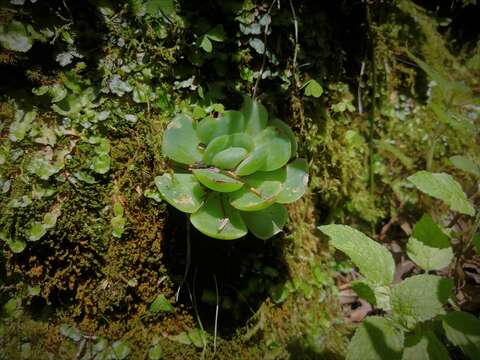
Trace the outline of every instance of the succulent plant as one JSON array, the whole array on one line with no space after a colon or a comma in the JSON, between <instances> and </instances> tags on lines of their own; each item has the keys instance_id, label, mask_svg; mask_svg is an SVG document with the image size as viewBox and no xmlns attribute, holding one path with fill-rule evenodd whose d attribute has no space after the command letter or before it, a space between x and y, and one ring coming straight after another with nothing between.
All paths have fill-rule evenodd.
<instances>
[{"instance_id":1,"label":"succulent plant","mask_svg":"<svg viewBox=\"0 0 480 360\"><path fill-rule=\"evenodd\" d=\"M190 221L196 229L210 237L227 240L240 238L246 235L249 229L257 238L267 239L281 231L287 220L287 212L283 204L294 202L305 193L308 182L308 165L305 159L289 160L296 157L297 145L292 131L288 125L277 118L269 119L267 110L262 104L245 96L241 111L226 111L218 117L207 117L197 122L185 115L178 115L169 123L163 137L162 146L163 155L175 163L174 170L155 178L156 185L163 199L181 211L190 214Z\"/></svg>"}]
</instances>

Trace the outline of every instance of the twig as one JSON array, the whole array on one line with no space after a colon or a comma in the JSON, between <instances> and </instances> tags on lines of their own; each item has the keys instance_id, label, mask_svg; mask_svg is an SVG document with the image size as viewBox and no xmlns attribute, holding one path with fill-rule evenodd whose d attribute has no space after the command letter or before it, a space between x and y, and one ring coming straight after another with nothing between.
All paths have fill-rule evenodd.
<instances>
[{"instance_id":1,"label":"twig","mask_svg":"<svg viewBox=\"0 0 480 360\"><path fill-rule=\"evenodd\" d=\"M256 80L253 91L253 97L255 100L256 96L259 83L260 80L263 75L264 69L266 63L267 43L267 39L269 27L270 22L267 22L264 32L264 42L263 40L264 45L264 49L261 68L260 69L260 73ZM270 15L271 9L272 9L274 5L278 0L273 0L265 16Z\"/></svg>"},{"instance_id":2,"label":"twig","mask_svg":"<svg viewBox=\"0 0 480 360\"><path fill-rule=\"evenodd\" d=\"M293 64L292 64L295 82L296 82L295 86L299 87L299 81L297 71L297 59L299 46L298 43L298 22L292 0L289 0L289 2L292 14L294 25L294 32L295 38L294 49Z\"/></svg>"}]
</instances>

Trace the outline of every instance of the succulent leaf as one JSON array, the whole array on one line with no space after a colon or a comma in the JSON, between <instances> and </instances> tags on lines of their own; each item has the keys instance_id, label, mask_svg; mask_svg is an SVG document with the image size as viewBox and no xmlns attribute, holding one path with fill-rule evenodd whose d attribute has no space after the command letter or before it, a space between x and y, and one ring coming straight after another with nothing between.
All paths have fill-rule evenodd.
<instances>
[{"instance_id":1,"label":"succulent leaf","mask_svg":"<svg viewBox=\"0 0 480 360\"><path fill-rule=\"evenodd\" d=\"M195 130L193 120L184 114L176 116L168 125L163 137L162 150L163 155L179 163L190 165L201 161L203 156L199 148L200 141Z\"/></svg>"},{"instance_id":2,"label":"succulent leaf","mask_svg":"<svg viewBox=\"0 0 480 360\"><path fill-rule=\"evenodd\" d=\"M263 165L259 170L264 171L272 171L280 168L287 163L291 156L291 146L290 139L279 129L273 126L269 126L259 133L255 138L256 149L265 153L266 159Z\"/></svg>"},{"instance_id":3,"label":"succulent leaf","mask_svg":"<svg viewBox=\"0 0 480 360\"><path fill-rule=\"evenodd\" d=\"M213 165L213 159L216 155L222 151L232 147L237 147L244 148L248 152L252 151L254 147L253 140L248 135L241 133L238 134L224 135L217 137L210 142L205 150L203 157L204 164Z\"/></svg>"},{"instance_id":4,"label":"succulent leaf","mask_svg":"<svg viewBox=\"0 0 480 360\"><path fill-rule=\"evenodd\" d=\"M280 232L283 228L287 220L288 215L287 211L283 205L276 203L263 210L254 212L242 212L242 216L249 230L258 238L265 240Z\"/></svg>"},{"instance_id":5,"label":"succulent leaf","mask_svg":"<svg viewBox=\"0 0 480 360\"><path fill-rule=\"evenodd\" d=\"M172 175L167 173L163 175L155 177L155 183L161 195L166 201L179 210L188 213L194 213L200 208L203 203L205 195L205 191L204 189L197 180L194 175L188 174L176 174Z\"/></svg>"},{"instance_id":6,"label":"succulent leaf","mask_svg":"<svg viewBox=\"0 0 480 360\"><path fill-rule=\"evenodd\" d=\"M212 168L207 169L195 169L192 171L199 182L206 187L212 190L219 192L232 192L238 190L243 186L243 182L221 173L218 169Z\"/></svg>"},{"instance_id":7,"label":"succulent leaf","mask_svg":"<svg viewBox=\"0 0 480 360\"><path fill-rule=\"evenodd\" d=\"M287 173L285 182L283 185L283 189L276 200L278 203L285 204L291 203L299 199L305 192L307 188L308 184L309 177L308 172L308 162L304 159L297 159L290 163L286 167L286 173Z\"/></svg>"},{"instance_id":8,"label":"succulent leaf","mask_svg":"<svg viewBox=\"0 0 480 360\"><path fill-rule=\"evenodd\" d=\"M202 143L207 144L212 140L217 137L224 135L228 135L243 132L245 124L244 119L244 115L239 111L232 111L226 111L220 116L218 118L208 117L200 121L197 127L197 132L198 136Z\"/></svg>"},{"instance_id":9,"label":"succulent leaf","mask_svg":"<svg viewBox=\"0 0 480 360\"><path fill-rule=\"evenodd\" d=\"M245 96L243 104L241 109L244 115L245 119L245 132L251 135L255 135L257 134L266 127L268 120L268 113L265 107L260 103L250 98Z\"/></svg>"},{"instance_id":10,"label":"succulent leaf","mask_svg":"<svg viewBox=\"0 0 480 360\"><path fill-rule=\"evenodd\" d=\"M233 169L246 157L248 153L246 149L239 147L230 147L230 148L223 150L215 155L212 161L213 165L217 167L222 169L229 170Z\"/></svg>"}]
</instances>

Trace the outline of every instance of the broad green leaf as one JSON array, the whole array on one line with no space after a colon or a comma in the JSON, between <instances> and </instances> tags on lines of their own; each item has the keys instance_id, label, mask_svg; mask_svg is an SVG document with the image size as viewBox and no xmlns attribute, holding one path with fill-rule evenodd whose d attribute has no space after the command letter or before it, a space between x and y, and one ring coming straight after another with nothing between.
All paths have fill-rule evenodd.
<instances>
[{"instance_id":1,"label":"broad green leaf","mask_svg":"<svg viewBox=\"0 0 480 360\"><path fill-rule=\"evenodd\" d=\"M404 338L404 334L395 328L393 323L387 319L376 316L367 317L361 325L357 329L348 347L346 360L400 360L402 357Z\"/></svg>"},{"instance_id":2,"label":"broad green leaf","mask_svg":"<svg viewBox=\"0 0 480 360\"><path fill-rule=\"evenodd\" d=\"M245 96L241 111L243 112L245 120L245 131L249 134L253 136L257 135L261 131L266 127L268 120L268 113L265 107L260 103L254 100L249 97Z\"/></svg>"},{"instance_id":3,"label":"broad green leaf","mask_svg":"<svg viewBox=\"0 0 480 360\"><path fill-rule=\"evenodd\" d=\"M223 196L217 193L210 193L204 205L190 217L191 222L195 228L204 234L213 238L225 240L231 240L243 237L247 234L247 228L239 212L231 207Z\"/></svg>"},{"instance_id":4,"label":"broad green leaf","mask_svg":"<svg viewBox=\"0 0 480 360\"><path fill-rule=\"evenodd\" d=\"M206 34L210 40L218 42L222 42L225 40L226 34L223 26L221 25L217 25L206 33Z\"/></svg>"},{"instance_id":5,"label":"broad green leaf","mask_svg":"<svg viewBox=\"0 0 480 360\"><path fill-rule=\"evenodd\" d=\"M167 173L163 175L155 177L155 183L161 195L166 201L179 210L188 213L194 213L202 206L205 196L205 192L203 188L197 180L194 175L188 174L176 174L172 175Z\"/></svg>"},{"instance_id":6,"label":"broad green leaf","mask_svg":"<svg viewBox=\"0 0 480 360\"><path fill-rule=\"evenodd\" d=\"M449 238L433 220L428 214L425 214L415 226L412 235L408 241L407 246L407 254L418 266L427 271L443 269L449 265L454 256L453 251L450 245Z\"/></svg>"},{"instance_id":7,"label":"broad green leaf","mask_svg":"<svg viewBox=\"0 0 480 360\"><path fill-rule=\"evenodd\" d=\"M235 171L236 174L240 176L245 176L250 175L258 171L263 168L267 158L266 152L261 148L257 148L252 152L240 163Z\"/></svg>"},{"instance_id":8,"label":"broad green leaf","mask_svg":"<svg viewBox=\"0 0 480 360\"><path fill-rule=\"evenodd\" d=\"M248 153L246 149L239 147L231 147L220 152L215 155L212 161L213 165L221 169L230 170L234 169L247 155Z\"/></svg>"},{"instance_id":9,"label":"broad green leaf","mask_svg":"<svg viewBox=\"0 0 480 360\"><path fill-rule=\"evenodd\" d=\"M204 51L208 53L212 52L213 48L213 45L211 41L207 35L206 34L202 36L201 35L199 45Z\"/></svg>"},{"instance_id":10,"label":"broad green leaf","mask_svg":"<svg viewBox=\"0 0 480 360\"><path fill-rule=\"evenodd\" d=\"M283 185L283 190L279 195L276 201L283 204L291 203L299 199L306 191L308 184L309 177L308 170L308 164L306 160L302 159L297 159L292 162L286 166L286 179Z\"/></svg>"},{"instance_id":11,"label":"broad green leaf","mask_svg":"<svg viewBox=\"0 0 480 360\"><path fill-rule=\"evenodd\" d=\"M291 145L289 137L281 130L273 126L269 126L261 131L255 138L255 147L260 151L265 152L266 158L263 167L259 170L264 171L271 171L276 170L287 164L291 156Z\"/></svg>"},{"instance_id":12,"label":"broad green leaf","mask_svg":"<svg viewBox=\"0 0 480 360\"><path fill-rule=\"evenodd\" d=\"M449 355L444 345L443 345L432 331L420 331L416 333L407 336L405 340L405 348L403 354L402 360L449 360Z\"/></svg>"},{"instance_id":13,"label":"broad green leaf","mask_svg":"<svg viewBox=\"0 0 480 360\"><path fill-rule=\"evenodd\" d=\"M379 285L390 285L393 280L395 266L393 258L389 251L383 246L368 237L361 232L355 229L345 225L323 225L318 229L330 237L330 244L350 257L353 263L358 267L360 271L371 283Z\"/></svg>"},{"instance_id":14,"label":"broad green leaf","mask_svg":"<svg viewBox=\"0 0 480 360\"><path fill-rule=\"evenodd\" d=\"M286 177L286 172L284 168L282 168L275 171L269 172L258 172L243 178L246 184L239 190L230 194L230 202L233 207L242 211L258 211L266 208L275 202L277 197L282 189L282 185Z\"/></svg>"},{"instance_id":15,"label":"broad green leaf","mask_svg":"<svg viewBox=\"0 0 480 360\"><path fill-rule=\"evenodd\" d=\"M156 314L160 312L173 312L174 308L170 303L165 297L163 294L159 294L150 305L149 308L149 312L153 314Z\"/></svg>"},{"instance_id":16,"label":"broad green leaf","mask_svg":"<svg viewBox=\"0 0 480 360\"><path fill-rule=\"evenodd\" d=\"M174 1L172 0L147 0L146 5L146 13L152 16L158 16L160 11L164 15L168 16L174 13L175 12Z\"/></svg>"},{"instance_id":17,"label":"broad green leaf","mask_svg":"<svg viewBox=\"0 0 480 360\"><path fill-rule=\"evenodd\" d=\"M194 169L193 173L199 182L206 187L212 190L219 192L232 192L238 190L243 186L243 182L239 181L218 171L218 169L212 168L207 169Z\"/></svg>"},{"instance_id":18,"label":"broad green leaf","mask_svg":"<svg viewBox=\"0 0 480 360\"><path fill-rule=\"evenodd\" d=\"M33 222L30 226L26 231L26 235L27 235L29 241L37 241L43 237L46 234L47 230L44 224L40 222Z\"/></svg>"},{"instance_id":19,"label":"broad green leaf","mask_svg":"<svg viewBox=\"0 0 480 360\"><path fill-rule=\"evenodd\" d=\"M474 208L469 202L459 183L454 180L449 174L443 173L432 173L425 171L420 171L407 178L408 180L414 184L419 190L433 197L443 201L453 210L465 214L473 216L475 212Z\"/></svg>"},{"instance_id":20,"label":"broad green leaf","mask_svg":"<svg viewBox=\"0 0 480 360\"><path fill-rule=\"evenodd\" d=\"M367 281L363 280L356 280L351 283L352 289L362 298L377 308L382 309L385 311L391 311L390 294L390 288L387 286L380 286L372 284Z\"/></svg>"},{"instance_id":21,"label":"broad green leaf","mask_svg":"<svg viewBox=\"0 0 480 360\"><path fill-rule=\"evenodd\" d=\"M271 125L282 131L284 135L289 138L289 139L291 143L291 155L292 157L296 156L297 152L297 144L294 133L293 132L289 125L277 118L276 118L271 121Z\"/></svg>"},{"instance_id":22,"label":"broad green leaf","mask_svg":"<svg viewBox=\"0 0 480 360\"><path fill-rule=\"evenodd\" d=\"M323 89L321 85L315 80L311 79L303 86L305 86L305 90L304 91L306 96L314 96L312 97L319 98L323 93Z\"/></svg>"},{"instance_id":23,"label":"broad green leaf","mask_svg":"<svg viewBox=\"0 0 480 360\"><path fill-rule=\"evenodd\" d=\"M458 311L449 313L443 318L443 326L447 339L453 344L460 347L464 353L472 359L480 359L480 320L475 316L469 313Z\"/></svg>"},{"instance_id":24,"label":"broad green leaf","mask_svg":"<svg viewBox=\"0 0 480 360\"><path fill-rule=\"evenodd\" d=\"M26 242L20 239L10 239L6 241L6 242L10 249L13 253L21 253L26 247Z\"/></svg>"},{"instance_id":25,"label":"broad green leaf","mask_svg":"<svg viewBox=\"0 0 480 360\"><path fill-rule=\"evenodd\" d=\"M202 120L198 123L197 130L198 136L202 143L207 144L213 139L219 136L224 135L228 135L243 132L245 124L244 117L243 113L239 111L235 111L226 111L220 116L216 118L212 117L207 117Z\"/></svg>"},{"instance_id":26,"label":"broad green leaf","mask_svg":"<svg viewBox=\"0 0 480 360\"><path fill-rule=\"evenodd\" d=\"M274 204L263 210L252 212L242 212L242 216L249 230L258 238L265 240L282 231L283 227L284 227L288 217L287 211L283 205L279 204Z\"/></svg>"},{"instance_id":27,"label":"broad green leaf","mask_svg":"<svg viewBox=\"0 0 480 360\"><path fill-rule=\"evenodd\" d=\"M444 314L443 306L451 295L453 284L452 280L433 275L423 274L410 277L396 285L392 289L392 310L394 318L401 324L407 328L412 328L418 323L432 319L438 315Z\"/></svg>"},{"instance_id":28,"label":"broad green leaf","mask_svg":"<svg viewBox=\"0 0 480 360\"><path fill-rule=\"evenodd\" d=\"M248 135L241 133L238 133L230 135L222 135L215 138L210 142L205 150L203 157L204 164L212 165L214 157L222 151L233 147L237 147L244 148L248 152L252 151L254 147L254 144L252 140Z\"/></svg>"},{"instance_id":29,"label":"broad green leaf","mask_svg":"<svg viewBox=\"0 0 480 360\"><path fill-rule=\"evenodd\" d=\"M6 49L19 52L26 52L32 48L33 42L33 38L28 34L27 29L25 25L18 21L12 21L11 23L5 24L0 25L0 45Z\"/></svg>"},{"instance_id":30,"label":"broad green leaf","mask_svg":"<svg viewBox=\"0 0 480 360\"><path fill-rule=\"evenodd\" d=\"M190 165L201 161L203 156L199 149L200 140L198 138L192 119L183 114L175 117L168 125L163 135L162 148L162 154L167 157L179 163Z\"/></svg>"},{"instance_id":31,"label":"broad green leaf","mask_svg":"<svg viewBox=\"0 0 480 360\"><path fill-rule=\"evenodd\" d=\"M156 344L149 348L148 355L148 359L151 360L159 360L163 359L163 352L162 348L160 344Z\"/></svg>"},{"instance_id":32,"label":"broad green leaf","mask_svg":"<svg viewBox=\"0 0 480 360\"><path fill-rule=\"evenodd\" d=\"M480 164L474 161L470 158L466 156L456 155L458 156L453 156L449 158L450 162L457 168L465 172L480 178Z\"/></svg>"}]
</instances>

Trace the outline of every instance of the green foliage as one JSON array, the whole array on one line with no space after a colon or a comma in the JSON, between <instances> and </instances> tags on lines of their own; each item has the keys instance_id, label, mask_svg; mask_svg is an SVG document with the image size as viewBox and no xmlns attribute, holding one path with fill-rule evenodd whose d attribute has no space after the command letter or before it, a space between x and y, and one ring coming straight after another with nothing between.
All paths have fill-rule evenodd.
<instances>
[{"instance_id":1,"label":"green foliage","mask_svg":"<svg viewBox=\"0 0 480 360\"><path fill-rule=\"evenodd\" d=\"M455 345L460 347L464 353L472 359L478 358L480 354L480 320L471 314L459 311L453 312L446 315L443 320L443 327L449 341Z\"/></svg>"},{"instance_id":2,"label":"green foliage","mask_svg":"<svg viewBox=\"0 0 480 360\"><path fill-rule=\"evenodd\" d=\"M290 159L296 152L296 143L292 132L286 124L276 118L268 124L268 114L264 106L255 100L245 97L241 111L227 111L217 117L208 116L197 123L185 115L176 116L168 125L163 138L162 147L163 155L179 164L188 165L184 170L192 173L173 172L155 178L155 182L162 197L177 209L190 214L190 220L197 229L208 236L220 239L235 239L245 236L248 228L254 235L262 239L268 239L281 231L287 220L287 213L282 204L292 203L297 200L305 193L308 183L308 163L302 159L297 159L287 164Z\"/></svg>"},{"instance_id":3,"label":"green foliage","mask_svg":"<svg viewBox=\"0 0 480 360\"><path fill-rule=\"evenodd\" d=\"M150 305L149 308L149 312L153 314L156 314L160 312L170 312L175 311L173 307L163 294L159 294Z\"/></svg>"},{"instance_id":4,"label":"green foliage","mask_svg":"<svg viewBox=\"0 0 480 360\"><path fill-rule=\"evenodd\" d=\"M443 201L453 210L465 214L473 216L475 214L475 210L468 200L460 185L449 174L443 173L432 173L425 171L420 171L408 177L408 180L414 184L419 190L431 196Z\"/></svg>"}]
</instances>

